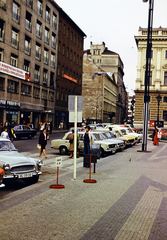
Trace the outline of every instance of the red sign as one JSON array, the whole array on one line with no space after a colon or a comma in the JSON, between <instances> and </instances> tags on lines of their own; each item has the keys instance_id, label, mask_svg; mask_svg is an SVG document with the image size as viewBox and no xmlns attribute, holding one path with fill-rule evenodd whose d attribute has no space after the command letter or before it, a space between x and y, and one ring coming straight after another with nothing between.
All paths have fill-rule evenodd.
<instances>
[{"instance_id":1,"label":"red sign","mask_svg":"<svg viewBox=\"0 0 167 240\"><path fill-rule=\"evenodd\" d=\"M2 72L2 73L10 75L21 79L25 79L25 74L26 72L24 70L14 67L3 62L0 62L0 72Z\"/></svg>"},{"instance_id":2,"label":"red sign","mask_svg":"<svg viewBox=\"0 0 167 240\"><path fill-rule=\"evenodd\" d=\"M77 83L77 80L65 74L63 74L63 77L67 79L76 83Z\"/></svg>"}]
</instances>

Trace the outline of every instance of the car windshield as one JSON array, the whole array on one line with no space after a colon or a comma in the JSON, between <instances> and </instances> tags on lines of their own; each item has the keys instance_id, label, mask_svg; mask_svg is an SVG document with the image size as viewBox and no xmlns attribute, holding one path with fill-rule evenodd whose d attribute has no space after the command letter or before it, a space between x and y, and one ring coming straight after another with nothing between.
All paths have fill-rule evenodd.
<instances>
[{"instance_id":1,"label":"car windshield","mask_svg":"<svg viewBox=\"0 0 167 240\"><path fill-rule=\"evenodd\" d=\"M126 135L126 130L122 129L119 131L124 135Z\"/></svg>"},{"instance_id":2,"label":"car windshield","mask_svg":"<svg viewBox=\"0 0 167 240\"><path fill-rule=\"evenodd\" d=\"M16 150L14 146L11 142L7 141L0 141L0 151L16 151Z\"/></svg>"},{"instance_id":3,"label":"car windshield","mask_svg":"<svg viewBox=\"0 0 167 240\"><path fill-rule=\"evenodd\" d=\"M102 139L109 139L110 137L106 135L108 133L102 133L101 135Z\"/></svg>"},{"instance_id":4,"label":"car windshield","mask_svg":"<svg viewBox=\"0 0 167 240\"><path fill-rule=\"evenodd\" d=\"M122 136L120 132L116 130L115 132L117 137L121 137Z\"/></svg>"}]
</instances>

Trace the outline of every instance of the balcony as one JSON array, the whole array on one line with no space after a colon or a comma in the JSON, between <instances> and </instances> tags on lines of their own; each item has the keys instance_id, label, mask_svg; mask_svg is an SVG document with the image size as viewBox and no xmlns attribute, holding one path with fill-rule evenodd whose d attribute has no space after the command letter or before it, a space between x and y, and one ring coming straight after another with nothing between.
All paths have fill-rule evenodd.
<instances>
[{"instance_id":1,"label":"balcony","mask_svg":"<svg viewBox=\"0 0 167 240\"><path fill-rule=\"evenodd\" d=\"M11 42L11 46L18 50L19 48L19 43L17 39L12 38Z\"/></svg>"},{"instance_id":2,"label":"balcony","mask_svg":"<svg viewBox=\"0 0 167 240\"><path fill-rule=\"evenodd\" d=\"M43 13L42 8L41 7L37 7L37 11L38 15L42 17Z\"/></svg>"},{"instance_id":3,"label":"balcony","mask_svg":"<svg viewBox=\"0 0 167 240\"><path fill-rule=\"evenodd\" d=\"M33 1L31 0L27 0L27 5L31 8L33 8Z\"/></svg>"},{"instance_id":4,"label":"balcony","mask_svg":"<svg viewBox=\"0 0 167 240\"><path fill-rule=\"evenodd\" d=\"M29 30L27 31L32 32L32 26L31 22L26 19L26 25L25 26L26 30Z\"/></svg>"},{"instance_id":5,"label":"balcony","mask_svg":"<svg viewBox=\"0 0 167 240\"><path fill-rule=\"evenodd\" d=\"M36 83L40 83L40 75L35 73L34 76L34 82Z\"/></svg>"},{"instance_id":6,"label":"balcony","mask_svg":"<svg viewBox=\"0 0 167 240\"><path fill-rule=\"evenodd\" d=\"M3 42L4 42L5 35L4 30L1 30L0 28L0 41Z\"/></svg>"},{"instance_id":7,"label":"balcony","mask_svg":"<svg viewBox=\"0 0 167 240\"><path fill-rule=\"evenodd\" d=\"M31 48L30 48L27 46L25 46L25 54L29 55L30 57L31 55Z\"/></svg>"},{"instance_id":8,"label":"balcony","mask_svg":"<svg viewBox=\"0 0 167 240\"><path fill-rule=\"evenodd\" d=\"M42 39L42 32L38 30L36 30L36 36L41 39Z\"/></svg>"},{"instance_id":9,"label":"balcony","mask_svg":"<svg viewBox=\"0 0 167 240\"><path fill-rule=\"evenodd\" d=\"M19 14L18 14L14 12L12 14L12 19L19 24L20 24L20 18Z\"/></svg>"},{"instance_id":10,"label":"balcony","mask_svg":"<svg viewBox=\"0 0 167 240\"><path fill-rule=\"evenodd\" d=\"M1 0L0 1L0 8L1 8L6 11L6 3Z\"/></svg>"},{"instance_id":11,"label":"balcony","mask_svg":"<svg viewBox=\"0 0 167 240\"><path fill-rule=\"evenodd\" d=\"M41 61L41 55L37 50L36 52L36 59L40 61Z\"/></svg>"},{"instance_id":12,"label":"balcony","mask_svg":"<svg viewBox=\"0 0 167 240\"><path fill-rule=\"evenodd\" d=\"M44 56L44 63L48 65L49 61L49 59L48 58Z\"/></svg>"}]
</instances>

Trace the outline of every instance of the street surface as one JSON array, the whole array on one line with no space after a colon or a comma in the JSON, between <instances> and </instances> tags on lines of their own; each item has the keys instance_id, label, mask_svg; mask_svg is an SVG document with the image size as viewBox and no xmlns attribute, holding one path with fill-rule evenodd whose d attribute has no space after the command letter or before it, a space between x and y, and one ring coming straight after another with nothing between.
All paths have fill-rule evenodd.
<instances>
[{"instance_id":1,"label":"street surface","mask_svg":"<svg viewBox=\"0 0 167 240\"><path fill-rule=\"evenodd\" d=\"M63 156L63 165L60 169L59 179L59 183L65 185L65 189L51 189L50 185L56 183L55 156L61 156L57 153L49 153L49 158L44 161L43 171L44 175L40 177L40 181L36 184L31 185L0 196L0 210L2 217L0 224L0 232L1 240L42 240L57 240L62 239L77 240L116 239L120 240L129 239L145 239L152 240L154 239L167 240L167 161L166 157L167 149L167 144L161 141L159 146L154 146L151 141L148 141L148 150L152 152L136 152L141 149L141 143L123 151L98 160L95 174L92 173L92 178L98 181L93 184L83 182L83 180L89 178L89 169L83 167L83 157L77 158L77 179L73 181L73 159L69 159L69 156ZM24 152L25 154L36 157L37 152ZM24 143L29 143L26 139Z\"/></svg>"}]
</instances>

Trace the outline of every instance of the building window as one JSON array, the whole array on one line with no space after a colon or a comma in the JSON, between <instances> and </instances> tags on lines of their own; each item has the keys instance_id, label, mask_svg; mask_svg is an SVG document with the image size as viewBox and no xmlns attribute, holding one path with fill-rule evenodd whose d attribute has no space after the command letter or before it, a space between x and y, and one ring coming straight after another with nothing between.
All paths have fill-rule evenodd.
<instances>
[{"instance_id":1,"label":"building window","mask_svg":"<svg viewBox=\"0 0 167 240\"><path fill-rule=\"evenodd\" d=\"M46 22L50 24L50 10L46 5Z\"/></svg>"},{"instance_id":2,"label":"building window","mask_svg":"<svg viewBox=\"0 0 167 240\"><path fill-rule=\"evenodd\" d=\"M48 84L48 72L45 68L43 74L43 84L46 85Z\"/></svg>"},{"instance_id":3,"label":"building window","mask_svg":"<svg viewBox=\"0 0 167 240\"><path fill-rule=\"evenodd\" d=\"M47 100L47 90L42 89L42 99L43 99Z\"/></svg>"},{"instance_id":4,"label":"building window","mask_svg":"<svg viewBox=\"0 0 167 240\"><path fill-rule=\"evenodd\" d=\"M50 74L50 88L54 88L54 73L52 71Z\"/></svg>"},{"instance_id":5,"label":"building window","mask_svg":"<svg viewBox=\"0 0 167 240\"><path fill-rule=\"evenodd\" d=\"M3 61L3 49L0 48L0 61Z\"/></svg>"},{"instance_id":6,"label":"building window","mask_svg":"<svg viewBox=\"0 0 167 240\"><path fill-rule=\"evenodd\" d=\"M21 86L21 94L24 95L30 96L31 94L31 86L27 85L22 83Z\"/></svg>"},{"instance_id":7,"label":"building window","mask_svg":"<svg viewBox=\"0 0 167 240\"><path fill-rule=\"evenodd\" d=\"M29 72L31 70L29 68L30 62L26 60L24 60L24 71Z\"/></svg>"},{"instance_id":8,"label":"building window","mask_svg":"<svg viewBox=\"0 0 167 240\"><path fill-rule=\"evenodd\" d=\"M52 46L55 50L56 48L56 34L55 36L53 32L52 35Z\"/></svg>"},{"instance_id":9,"label":"building window","mask_svg":"<svg viewBox=\"0 0 167 240\"><path fill-rule=\"evenodd\" d=\"M60 75L60 64L58 64L57 73L59 77Z\"/></svg>"},{"instance_id":10,"label":"building window","mask_svg":"<svg viewBox=\"0 0 167 240\"><path fill-rule=\"evenodd\" d=\"M65 45L63 43L63 53L62 51L64 57L65 53Z\"/></svg>"},{"instance_id":11,"label":"building window","mask_svg":"<svg viewBox=\"0 0 167 240\"><path fill-rule=\"evenodd\" d=\"M59 41L58 47L58 51L60 54L61 50L61 41Z\"/></svg>"},{"instance_id":12,"label":"building window","mask_svg":"<svg viewBox=\"0 0 167 240\"><path fill-rule=\"evenodd\" d=\"M36 65L35 66L34 79L35 82L39 83L40 81L40 67Z\"/></svg>"},{"instance_id":13,"label":"building window","mask_svg":"<svg viewBox=\"0 0 167 240\"><path fill-rule=\"evenodd\" d=\"M165 52L165 57L167 60L167 49Z\"/></svg>"},{"instance_id":14,"label":"building window","mask_svg":"<svg viewBox=\"0 0 167 240\"><path fill-rule=\"evenodd\" d=\"M167 121L167 111L163 111L163 120L166 121Z\"/></svg>"},{"instance_id":15,"label":"building window","mask_svg":"<svg viewBox=\"0 0 167 240\"><path fill-rule=\"evenodd\" d=\"M59 87L57 85L56 96L56 100L59 100Z\"/></svg>"},{"instance_id":16,"label":"building window","mask_svg":"<svg viewBox=\"0 0 167 240\"><path fill-rule=\"evenodd\" d=\"M37 22L36 29L36 36L41 39L42 39L42 24L39 22Z\"/></svg>"},{"instance_id":17,"label":"building window","mask_svg":"<svg viewBox=\"0 0 167 240\"><path fill-rule=\"evenodd\" d=\"M167 96L164 96L163 98L163 102L167 102Z\"/></svg>"},{"instance_id":18,"label":"building window","mask_svg":"<svg viewBox=\"0 0 167 240\"><path fill-rule=\"evenodd\" d=\"M69 57L69 47L67 47L67 54L66 55L68 59Z\"/></svg>"},{"instance_id":19,"label":"building window","mask_svg":"<svg viewBox=\"0 0 167 240\"><path fill-rule=\"evenodd\" d=\"M46 50L44 50L44 63L48 65L49 63L48 55L48 51Z\"/></svg>"},{"instance_id":20,"label":"building window","mask_svg":"<svg viewBox=\"0 0 167 240\"><path fill-rule=\"evenodd\" d=\"M4 90L5 82L5 78L0 77L0 90Z\"/></svg>"},{"instance_id":21,"label":"building window","mask_svg":"<svg viewBox=\"0 0 167 240\"><path fill-rule=\"evenodd\" d=\"M11 54L11 65L15 67L17 67L18 61L18 57L13 54Z\"/></svg>"},{"instance_id":22,"label":"building window","mask_svg":"<svg viewBox=\"0 0 167 240\"><path fill-rule=\"evenodd\" d=\"M42 1L38 0L37 3L37 11L38 15L42 17L42 12L43 14L42 7Z\"/></svg>"},{"instance_id":23,"label":"building window","mask_svg":"<svg viewBox=\"0 0 167 240\"><path fill-rule=\"evenodd\" d=\"M73 32L71 30L71 40L73 43Z\"/></svg>"},{"instance_id":24,"label":"building window","mask_svg":"<svg viewBox=\"0 0 167 240\"><path fill-rule=\"evenodd\" d=\"M45 29L45 43L49 44L49 30L47 29Z\"/></svg>"},{"instance_id":25,"label":"building window","mask_svg":"<svg viewBox=\"0 0 167 240\"><path fill-rule=\"evenodd\" d=\"M80 57L80 66L82 66L82 57Z\"/></svg>"},{"instance_id":26,"label":"building window","mask_svg":"<svg viewBox=\"0 0 167 240\"><path fill-rule=\"evenodd\" d=\"M98 50L98 55L100 55L100 50Z\"/></svg>"},{"instance_id":27,"label":"building window","mask_svg":"<svg viewBox=\"0 0 167 240\"><path fill-rule=\"evenodd\" d=\"M19 5L17 3L13 2L13 6L12 17L14 21L20 24L20 12Z\"/></svg>"},{"instance_id":28,"label":"building window","mask_svg":"<svg viewBox=\"0 0 167 240\"><path fill-rule=\"evenodd\" d=\"M32 28L31 19L31 14L28 12L26 12L26 21L25 26L26 30L30 31L31 32L32 32Z\"/></svg>"},{"instance_id":29,"label":"building window","mask_svg":"<svg viewBox=\"0 0 167 240\"><path fill-rule=\"evenodd\" d=\"M62 21L60 19L59 26L59 30L61 33L62 27Z\"/></svg>"},{"instance_id":30,"label":"building window","mask_svg":"<svg viewBox=\"0 0 167 240\"><path fill-rule=\"evenodd\" d=\"M77 64L79 64L79 55L77 55Z\"/></svg>"},{"instance_id":31,"label":"building window","mask_svg":"<svg viewBox=\"0 0 167 240\"><path fill-rule=\"evenodd\" d=\"M4 42L4 24L3 20L0 19L0 41L3 42Z\"/></svg>"},{"instance_id":32,"label":"building window","mask_svg":"<svg viewBox=\"0 0 167 240\"><path fill-rule=\"evenodd\" d=\"M76 61L76 53L74 51L74 64Z\"/></svg>"},{"instance_id":33,"label":"building window","mask_svg":"<svg viewBox=\"0 0 167 240\"><path fill-rule=\"evenodd\" d=\"M72 60L73 52L71 49L70 56L70 60Z\"/></svg>"},{"instance_id":34,"label":"building window","mask_svg":"<svg viewBox=\"0 0 167 240\"><path fill-rule=\"evenodd\" d=\"M63 101L64 94L63 93L63 88L61 88L61 101Z\"/></svg>"},{"instance_id":35,"label":"building window","mask_svg":"<svg viewBox=\"0 0 167 240\"><path fill-rule=\"evenodd\" d=\"M64 66L62 66L62 78L64 75Z\"/></svg>"},{"instance_id":36,"label":"building window","mask_svg":"<svg viewBox=\"0 0 167 240\"><path fill-rule=\"evenodd\" d=\"M27 0L27 5L32 8L33 8L33 0Z\"/></svg>"},{"instance_id":37,"label":"building window","mask_svg":"<svg viewBox=\"0 0 167 240\"><path fill-rule=\"evenodd\" d=\"M66 25L64 23L63 29L63 33L65 36L66 32Z\"/></svg>"},{"instance_id":38,"label":"building window","mask_svg":"<svg viewBox=\"0 0 167 240\"><path fill-rule=\"evenodd\" d=\"M11 42L12 47L16 48L18 51L19 47L19 36L18 32L15 32L17 31L13 29L12 32L12 42L11 40L12 44Z\"/></svg>"},{"instance_id":39,"label":"building window","mask_svg":"<svg viewBox=\"0 0 167 240\"><path fill-rule=\"evenodd\" d=\"M9 80L8 78L8 83L7 90L8 92L17 93L18 93L19 87L19 83L15 81Z\"/></svg>"},{"instance_id":40,"label":"building window","mask_svg":"<svg viewBox=\"0 0 167 240\"><path fill-rule=\"evenodd\" d=\"M28 37L25 37L25 53L30 56L31 54L30 40Z\"/></svg>"},{"instance_id":41,"label":"building window","mask_svg":"<svg viewBox=\"0 0 167 240\"><path fill-rule=\"evenodd\" d=\"M35 87L34 86L33 93L33 97L36 98L40 98L40 89Z\"/></svg>"},{"instance_id":42,"label":"building window","mask_svg":"<svg viewBox=\"0 0 167 240\"><path fill-rule=\"evenodd\" d=\"M70 29L68 27L67 34L68 39L70 35Z\"/></svg>"},{"instance_id":43,"label":"building window","mask_svg":"<svg viewBox=\"0 0 167 240\"><path fill-rule=\"evenodd\" d=\"M79 36L78 39L77 46L79 47L80 40Z\"/></svg>"},{"instance_id":44,"label":"building window","mask_svg":"<svg viewBox=\"0 0 167 240\"><path fill-rule=\"evenodd\" d=\"M37 44L36 45L36 59L40 61L41 61L41 46Z\"/></svg>"},{"instance_id":45,"label":"building window","mask_svg":"<svg viewBox=\"0 0 167 240\"><path fill-rule=\"evenodd\" d=\"M51 67L54 68L55 68L55 55L53 54L51 54Z\"/></svg>"},{"instance_id":46,"label":"building window","mask_svg":"<svg viewBox=\"0 0 167 240\"><path fill-rule=\"evenodd\" d=\"M49 91L49 101L52 101L53 103L54 99L54 92Z\"/></svg>"},{"instance_id":47,"label":"building window","mask_svg":"<svg viewBox=\"0 0 167 240\"><path fill-rule=\"evenodd\" d=\"M153 50L151 50L151 56L149 57L153 58Z\"/></svg>"},{"instance_id":48,"label":"building window","mask_svg":"<svg viewBox=\"0 0 167 240\"><path fill-rule=\"evenodd\" d=\"M95 50L93 50L93 55L95 55Z\"/></svg>"},{"instance_id":49,"label":"building window","mask_svg":"<svg viewBox=\"0 0 167 240\"><path fill-rule=\"evenodd\" d=\"M53 29L54 27L56 31L57 29L57 15L55 14L54 13L52 19L52 23Z\"/></svg>"},{"instance_id":50,"label":"building window","mask_svg":"<svg viewBox=\"0 0 167 240\"><path fill-rule=\"evenodd\" d=\"M65 102L67 102L68 97L67 90L66 88L65 95Z\"/></svg>"},{"instance_id":51,"label":"building window","mask_svg":"<svg viewBox=\"0 0 167 240\"><path fill-rule=\"evenodd\" d=\"M164 72L164 85L167 85L167 72Z\"/></svg>"}]
</instances>

